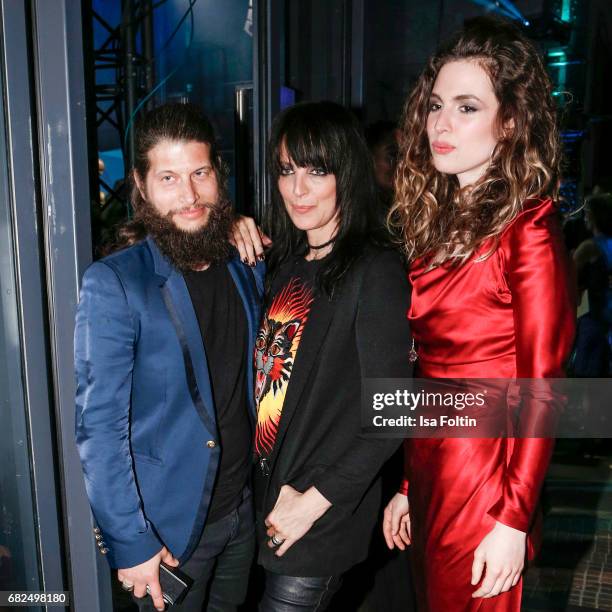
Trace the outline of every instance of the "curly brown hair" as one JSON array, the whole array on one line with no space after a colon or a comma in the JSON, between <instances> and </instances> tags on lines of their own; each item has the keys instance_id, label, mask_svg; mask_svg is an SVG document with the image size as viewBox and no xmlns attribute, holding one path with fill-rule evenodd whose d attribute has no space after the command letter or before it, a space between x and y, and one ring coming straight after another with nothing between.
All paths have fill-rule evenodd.
<instances>
[{"instance_id":1,"label":"curly brown hair","mask_svg":"<svg viewBox=\"0 0 612 612\"><path fill-rule=\"evenodd\" d=\"M483 243L490 241L491 247L482 255L483 259L491 254L502 231L520 213L526 199L547 196L556 199L558 195L561 155L551 83L539 54L533 45L514 25L496 18L480 17L466 23L464 29L430 59L406 102L401 127L400 156L396 178L396 198L388 219L390 227L398 229L409 261L428 256L430 268L447 262L462 263L468 260ZM487 170L475 184L461 190L456 176L438 172L432 162L426 128L432 90L438 73L445 63L461 60L476 61L489 75L499 106L497 122L500 137ZM513 129L502 129L513 123Z\"/></svg>"}]
</instances>

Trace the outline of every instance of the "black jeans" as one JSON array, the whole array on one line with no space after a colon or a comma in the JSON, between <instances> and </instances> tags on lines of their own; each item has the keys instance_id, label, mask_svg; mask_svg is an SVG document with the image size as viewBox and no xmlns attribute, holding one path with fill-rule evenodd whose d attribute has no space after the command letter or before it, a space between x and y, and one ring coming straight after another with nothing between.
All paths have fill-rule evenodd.
<instances>
[{"instance_id":1,"label":"black jeans","mask_svg":"<svg viewBox=\"0 0 612 612\"><path fill-rule=\"evenodd\" d=\"M200 540L193 554L179 569L194 580L193 585L182 603L171 607L172 612L199 612L203 609L209 612L234 612L246 597L249 574L255 551L255 536L252 497L248 492L238 508L224 517L205 527ZM141 599L134 598L141 612L156 611L148 595Z\"/></svg>"},{"instance_id":2,"label":"black jeans","mask_svg":"<svg viewBox=\"0 0 612 612\"><path fill-rule=\"evenodd\" d=\"M340 588L341 580L339 576L310 577L301 577L281 575L266 571L266 578L265 591L259 606L259 612L321 612L326 609L335 593Z\"/></svg>"}]
</instances>

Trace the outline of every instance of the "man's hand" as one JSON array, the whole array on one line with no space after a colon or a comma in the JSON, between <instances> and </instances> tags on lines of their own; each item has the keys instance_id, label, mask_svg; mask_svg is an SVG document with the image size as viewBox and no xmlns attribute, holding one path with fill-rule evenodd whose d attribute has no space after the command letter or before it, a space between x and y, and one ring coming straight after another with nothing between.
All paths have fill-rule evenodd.
<instances>
[{"instance_id":1,"label":"man's hand","mask_svg":"<svg viewBox=\"0 0 612 612\"><path fill-rule=\"evenodd\" d=\"M283 541L279 546L275 554L280 557L296 542L307 533L314 523L319 518L328 510L331 504L315 487L311 487L302 494L289 485L284 485L281 489L275 506L265 520L265 524L268 528L267 535ZM275 544L270 540L267 545L274 549Z\"/></svg>"},{"instance_id":2,"label":"man's hand","mask_svg":"<svg viewBox=\"0 0 612 612\"><path fill-rule=\"evenodd\" d=\"M485 565L486 570L484 579L480 587L472 594L473 598L490 598L508 590L518 583L524 566L526 542L526 533L518 530L496 521L494 528L484 537L474 553L471 584L476 585L480 581Z\"/></svg>"},{"instance_id":3,"label":"man's hand","mask_svg":"<svg viewBox=\"0 0 612 612\"><path fill-rule=\"evenodd\" d=\"M411 527L409 511L409 504L407 496L401 493L397 493L390 501L386 507L384 512L383 523L383 534L386 542L389 549L393 549L395 545L401 550L405 550L406 546L410 545L411 541Z\"/></svg>"},{"instance_id":4,"label":"man's hand","mask_svg":"<svg viewBox=\"0 0 612 612\"><path fill-rule=\"evenodd\" d=\"M168 551L165 546L154 557L143 563L133 567L118 570L118 579L127 590L133 590L134 597L141 598L147 595L146 588L148 584L153 604L157 610L164 611L165 605L159 580L159 566L162 561L167 564L174 567L179 565L178 560Z\"/></svg>"},{"instance_id":5,"label":"man's hand","mask_svg":"<svg viewBox=\"0 0 612 612\"><path fill-rule=\"evenodd\" d=\"M233 224L230 235L230 243L238 249L242 261L254 267L258 261L264 260L264 249L270 246L272 242L268 236L263 233L252 218L244 216L237 216Z\"/></svg>"}]
</instances>

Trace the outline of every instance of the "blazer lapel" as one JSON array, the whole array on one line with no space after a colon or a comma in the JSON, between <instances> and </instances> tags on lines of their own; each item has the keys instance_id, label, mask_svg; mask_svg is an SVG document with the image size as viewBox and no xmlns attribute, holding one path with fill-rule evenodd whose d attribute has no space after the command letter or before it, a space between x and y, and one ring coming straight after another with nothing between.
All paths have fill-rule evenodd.
<instances>
[{"instance_id":1,"label":"blazer lapel","mask_svg":"<svg viewBox=\"0 0 612 612\"><path fill-rule=\"evenodd\" d=\"M151 237L147 238L155 265L155 271L159 278L162 295L168 312L176 331L182 350L188 387L191 396L199 415L208 431L216 435L217 431L215 412L208 366L200 329L195 311L183 276L162 256Z\"/></svg>"},{"instance_id":2,"label":"blazer lapel","mask_svg":"<svg viewBox=\"0 0 612 612\"><path fill-rule=\"evenodd\" d=\"M255 420L256 411L254 401L254 395L253 366L252 362L254 351L254 340L260 316L260 301L257 291L253 273L242 264L238 258L234 258L229 261L227 265L243 303L248 325L247 378L247 390L248 402L251 418Z\"/></svg>"},{"instance_id":3,"label":"blazer lapel","mask_svg":"<svg viewBox=\"0 0 612 612\"><path fill-rule=\"evenodd\" d=\"M335 311L335 300L330 301L326 296L320 296L313 304L300 343L294 363L292 372L284 402L274 447L270 460L271 467L273 471L276 458L281 447L286 433L314 366L320 353L320 348L326 338L328 330L332 322Z\"/></svg>"}]
</instances>

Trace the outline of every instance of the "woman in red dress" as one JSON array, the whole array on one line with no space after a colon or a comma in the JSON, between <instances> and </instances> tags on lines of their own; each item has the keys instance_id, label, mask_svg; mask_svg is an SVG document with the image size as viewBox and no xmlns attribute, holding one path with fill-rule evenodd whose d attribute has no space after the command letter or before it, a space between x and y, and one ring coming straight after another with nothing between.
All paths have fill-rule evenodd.
<instances>
[{"instance_id":1,"label":"woman in red dress","mask_svg":"<svg viewBox=\"0 0 612 612\"><path fill-rule=\"evenodd\" d=\"M513 25L489 18L478 18L467 24L461 33L430 60L406 104L395 203L391 218L401 230L414 291L409 316L414 334L418 376L437 378L560 378L573 341L575 313L569 270L554 200L558 194L560 154L550 82L536 50ZM412 545L419 609L437 612L474 611L520 611L523 563L533 552L533 527L540 488L549 462L554 440L541 438L413 439L405 442L406 481L385 509L383 531L389 548ZM521 398L523 412L548 409L539 397L527 394Z\"/></svg>"}]
</instances>

